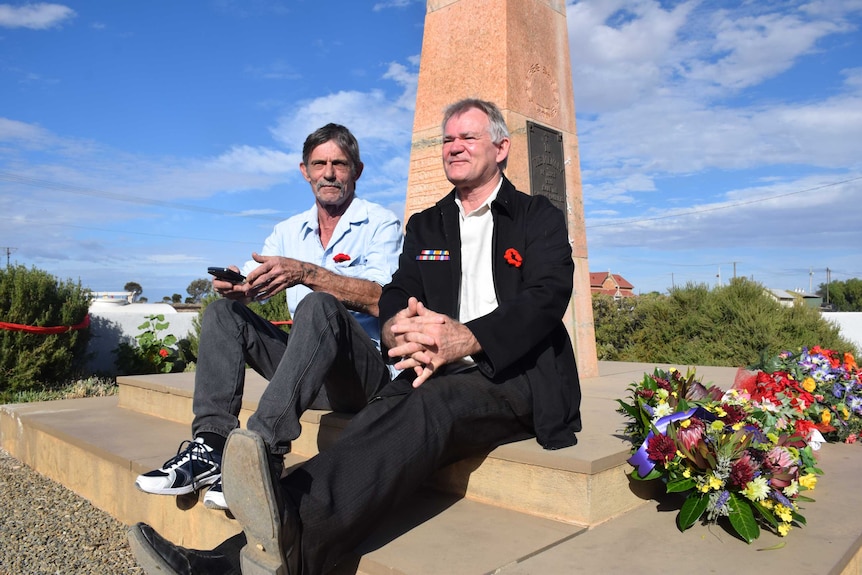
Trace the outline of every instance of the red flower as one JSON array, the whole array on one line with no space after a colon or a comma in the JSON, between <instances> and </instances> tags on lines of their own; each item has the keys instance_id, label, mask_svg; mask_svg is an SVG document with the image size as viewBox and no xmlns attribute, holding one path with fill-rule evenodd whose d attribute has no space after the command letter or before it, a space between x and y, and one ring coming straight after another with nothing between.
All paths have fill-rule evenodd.
<instances>
[{"instance_id":1,"label":"red flower","mask_svg":"<svg viewBox=\"0 0 862 575\"><path fill-rule=\"evenodd\" d=\"M648 442L647 449L648 458L659 463L666 463L674 459L677 449L673 440L667 436L659 434L651 437Z\"/></svg>"},{"instance_id":2,"label":"red flower","mask_svg":"<svg viewBox=\"0 0 862 575\"><path fill-rule=\"evenodd\" d=\"M508 248L505 252L504 257L508 264L517 268L521 267L523 260L522 256L516 249L512 248Z\"/></svg>"},{"instance_id":3,"label":"red flower","mask_svg":"<svg viewBox=\"0 0 862 575\"><path fill-rule=\"evenodd\" d=\"M757 470L757 463L751 458L750 454L746 452L732 464L729 480L732 485L743 488L753 479Z\"/></svg>"},{"instance_id":4,"label":"red flower","mask_svg":"<svg viewBox=\"0 0 862 575\"><path fill-rule=\"evenodd\" d=\"M351 260L350 256L344 253L339 253L334 256L333 259L335 263L340 263Z\"/></svg>"},{"instance_id":5,"label":"red flower","mask_svg":"<svg viewBox=\"0 0 862 575\"><path fill-rule=\"evenodd\" d=\"M163 348L158 352L161 357L165 358L169 355L169 351L166 349Z\"/></svg>"}]
</instances>

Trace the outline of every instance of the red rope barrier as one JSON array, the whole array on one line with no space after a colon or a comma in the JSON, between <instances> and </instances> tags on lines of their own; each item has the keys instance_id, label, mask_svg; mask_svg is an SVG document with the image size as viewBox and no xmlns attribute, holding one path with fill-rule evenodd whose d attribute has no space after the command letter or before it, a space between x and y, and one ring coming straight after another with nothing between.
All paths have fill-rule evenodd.
<instances>
[{"instance_id":1,"label":"red rope barrier","mask_svg":"<svg viewBox=\"0 0 862 575\"><path fill-rule=\"evenodd\" d=\"M87 328L90 324L90 317L88 313L80 323L72 326L55 326L47 327L31 326L5 322L0 322L0 329L15 331L20 331L29 333L50 334L57 334Z\"/></svg>"},{"instance_id":2,"label":"red rope barrier","mask_svg":"<svg viewBox=\"0 0 862 575\"><path fill-rule=\"evenodd\" d=\"M282 325L292 325L292 320L286 320L284 321L271 321L272 324L277 326Z\"/></svg>"}]
</instances>

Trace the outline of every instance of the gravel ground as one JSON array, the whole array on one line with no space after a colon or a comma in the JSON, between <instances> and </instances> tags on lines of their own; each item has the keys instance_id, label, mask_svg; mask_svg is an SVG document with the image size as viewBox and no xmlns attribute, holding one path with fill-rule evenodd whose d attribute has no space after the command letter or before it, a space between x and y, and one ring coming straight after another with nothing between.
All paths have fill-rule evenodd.
<instances>
[{"instance_id":1,"label":"gravel ground","mask_svg":"<svg viewBox=\"0 0 862 575\"><path fill-rule=\"evenodd\" d=\"M127 543L125 526L71 491L39 474L12 457L7 452L0 450L0 575L46 574L124 574L143 575L143 571L137 567Z\"/></svg>"}]
</instances>

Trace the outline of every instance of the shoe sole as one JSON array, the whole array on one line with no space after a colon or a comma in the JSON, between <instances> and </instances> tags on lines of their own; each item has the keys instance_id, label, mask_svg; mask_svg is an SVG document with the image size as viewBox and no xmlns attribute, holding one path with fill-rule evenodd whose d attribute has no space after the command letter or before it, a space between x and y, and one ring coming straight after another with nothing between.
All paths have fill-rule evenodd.
<instances>
[{"instance_id":1,"label":"shoe sole","mask_svg":"<svg viewBox=\"0 0 862 575\"><path fill-rule=\"evenodd\" d=\"M128 538L131 549L139 566L149 575L159 574L176 575L180 575L166 563L159 554L154 551L146 538L141 531L139 525L135 525L128 529Z\"/></svg>"},{"instance_id":2,"label":"shoe sole","mask_svg":"<svg viewBox=\"0 0 862 575\"><path fill-rule=\"evenodd\" d=\"M216 474L196 481L194 485L189 485L175 488L155 489L145 489L137 480L135 483L135 487L139 490L146 493L158 495L184 495L192 493L201 488L211 485L216 482L221 476L220 474Z\"/></svg>"},{"instance_id":3,"label":"shoe sole","mask_svg":"<svg viewBox=\"0 0 862 575\"><path fill-rule=\"evenodd\" d=\"M223 487L226 500L231 512L243 528L248 542L240 554L243 575L289 575L281 544L282 529L279 510L270 474L266 446L258 434L237 428L229 435L225 449L222 464Z\"/></svg>"}]
</instances>

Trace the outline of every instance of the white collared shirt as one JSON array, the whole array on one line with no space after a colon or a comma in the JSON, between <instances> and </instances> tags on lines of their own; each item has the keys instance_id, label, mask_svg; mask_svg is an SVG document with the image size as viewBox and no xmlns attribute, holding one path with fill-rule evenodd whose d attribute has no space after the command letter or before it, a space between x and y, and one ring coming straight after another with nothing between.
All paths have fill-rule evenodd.
<instances>
[{"instance_id":1,"label":"white collared shirt","mask_svg":"<svg viewBox=\"0 0 862 575\"><path fill-rule=\"evenodd\" d=\"M490 204L496 199L502 184L502 177L495 189L479 207L469 213L465 213L462 203L456 196L455 201L459 209L459 223L461 239L461 275L458 319L462 324L485 315L496 309L498 303L494 286L492 265L493 235L493 217ZM466 356L463 361L473 365L473 359Z\"/></svg>"}]
</instances>

